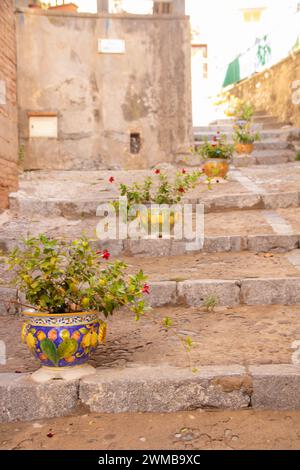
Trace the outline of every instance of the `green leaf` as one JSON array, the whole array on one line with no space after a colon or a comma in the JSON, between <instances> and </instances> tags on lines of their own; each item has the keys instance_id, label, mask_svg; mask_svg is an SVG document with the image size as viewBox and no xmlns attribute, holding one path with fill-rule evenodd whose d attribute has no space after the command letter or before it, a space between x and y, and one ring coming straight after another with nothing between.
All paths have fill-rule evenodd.
<instances>
[{"instance_id":1,"label":"green leaf","mask_svg":"<svg viewBox=\"0 0 300 470\"><path fill-rule=\"evenodd\" d=\"M60 343L57 349L57 353L59 358L62 359L62 358L66 358L73 355L77 350L78 348L78 344L76 340L68 338L69 339L65 339L62 343Z\"/></svg>"},{"instance_id":2,"label":"green leaf","mask_svg":"<svg viewBox=\"0 0 300 470\"><path fill-rule=\"evenodd\" d=\"M40 344L41 349L42 351L49 359L55 366L58 366L59 357L58 356L57 350L54 343L50 340L48 339L44 339Z\"/></svg>"},{"instance_id":3,"label":"green leaf","mask_svg":"<svg viewBox=\"0 0 300 470\"><path fill-rule=\"evenodd\" d=\"M84 328L81 328L79 329L80 333L84 335L84 334L88 333L88 329Z\"/></svg>"}]
</instances>

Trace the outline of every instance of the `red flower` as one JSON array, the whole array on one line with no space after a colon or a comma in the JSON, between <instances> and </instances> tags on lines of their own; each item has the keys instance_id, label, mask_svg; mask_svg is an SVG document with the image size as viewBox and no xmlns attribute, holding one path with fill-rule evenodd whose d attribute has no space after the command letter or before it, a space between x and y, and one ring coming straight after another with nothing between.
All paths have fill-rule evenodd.
<instances>
[{"instance_id":1,"label":"red flower","mask_svg":"<svg viewBox=\"0 0 300 470\"><path fill-rule=\"evenodd\" d=\"M112 183L116 180L115 179L112 175L109 179L109 182Z\"/></svg>"},{"instance_id":2,"label":"red flower","mask_svg":"<svg viewBox=\"0 0 300 470\"><path fill-rule=\"evenodd\" d=\"M180 193L185 193L185 189L183 187L179 187L178 190Z\"/></svg>"},{"instance_id":3,"label":"red flower","mask_svg":"<svg viewBox=\"0 0 300 470\"><path fill-rule=\"evenodd\" d=\"M155 174L158 174L156 175L160 174L161 170L160 172L160 169L156 169L155 172Z\"/></svg>"},{"instance_id":4,"label":"red flower","mask_svg":"<svg viewBox=\"0 0 300 470\"><path fill-rule=\"evenodd\" d=\"M102 258L106 260L108 260L110 257L110 252L109 254L108 250L104 250L102 253Z\"/></svg>"},{"instance_id":5,"label":"red flower","mask_svg":"<svg viewBox=\"0 0 300 470\"><path fill-rule=\"evenodd\" d=\"M217 143L213 142L212 145L212 147L216 147L217 145Z\"/></svg>"},{"instance_id":6,"label":"red flower","mask_svg":"<svg viewBox=\"0 0 300 470\"><path fill-rule=\"evenodd\" d=\"M184 169L182 169L182 174L186 174L186 170Z\"/></svg>"},{"instance_id":7,"label":"red flower","mask_svg":"<svg viewBox=\"0 0 300 470\"><path fill-rule=\"evenodd\" d=\"M146 294L150 294L150 286L148 284L144 284L142 291L142 293Z\"/></svg>"},{"instance_id":8,"label":"red flower","mask_svg":"<svg viewBox=\"0 0 300 470\"><path fill-rule=\"evenodd\" d=\"M51 438L55 435L51 432L49 432L47 435L48 438Z\"/></svg>"}]
</instances>

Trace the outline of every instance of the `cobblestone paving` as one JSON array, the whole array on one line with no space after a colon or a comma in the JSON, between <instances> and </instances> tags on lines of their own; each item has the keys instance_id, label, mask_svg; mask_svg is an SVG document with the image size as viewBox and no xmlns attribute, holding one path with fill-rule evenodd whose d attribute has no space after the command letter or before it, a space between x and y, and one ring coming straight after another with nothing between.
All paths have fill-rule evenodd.
<instances>
[{"instance_id":1,"label":"cobblestone paving","mask_svg":"<svg viewBox=\"0 0 300 470\"><path fill-rule=\"evenodd\" d=\"M105 345L99 347L89 363L97 367L123 367L135 364L153 365L164 364L187 367L192 366L199 368L203 365L256 364L291 364L293 351L292 344L295 340L300 340L300 324L299 307L275 306L262 306L250 307L243 306L234 308L217 308L215 312L208 313L200 308L168 308L154 309L138 323L127 313L119 312L115 315L109 325L107 341ZM1 319L0 338L7 344L7 364L0 366L0 372L28 372L36 370L39 365L19 339L22 319L4 315ZM179 339L170 331L165 331L160 321L166 316L171 316L174 320L174 331L182 336L190 335L194 342L194 346L189 357L182 347Z\"/></svg>"}]
</instances>

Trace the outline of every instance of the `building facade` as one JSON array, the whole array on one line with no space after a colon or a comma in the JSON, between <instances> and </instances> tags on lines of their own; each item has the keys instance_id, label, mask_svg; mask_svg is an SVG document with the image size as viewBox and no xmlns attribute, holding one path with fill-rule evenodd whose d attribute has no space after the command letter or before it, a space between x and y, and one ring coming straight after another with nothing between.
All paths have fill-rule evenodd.
<instances>
[{"instance_id":1,"label":"building facade","mask_svg":"<svg viewBox=\"0 0 300 470\"><path fill-rule=\"evenodd\" d=\"M176 0L169 14L136 15L132 14L111 14L106 11L108 2L98 0L98 14L56 12L45 10L18 8L17 14L19 134L20 144L24 151L24 169L58 169L75 170L149 168L163 162L170 163L175 161L178 154L185 152L189 147L192 137L190 41L190 30L189 19L184 14L184 3Z\"/></svg>"}]
</instances>

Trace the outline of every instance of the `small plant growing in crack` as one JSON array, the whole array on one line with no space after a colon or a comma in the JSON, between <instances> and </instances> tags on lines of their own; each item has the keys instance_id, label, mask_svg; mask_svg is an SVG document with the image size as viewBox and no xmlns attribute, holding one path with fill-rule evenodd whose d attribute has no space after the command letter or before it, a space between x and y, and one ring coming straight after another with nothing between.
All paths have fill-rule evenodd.
<instances>
[{"instance_id":1,"label":"small plant growing in crack","mask_svg":"<svg viewBox=\"0 0 300 470\"><path fill-rule=\"evenodd\" d=\"M300 161L300 149L296 154L295 159L296 161Z\"/></svg>"},{"instance_id":2,"label":"small plant growing in crack","mask_svg":"<svg viewBox=\"0 0 300 470\"><path fill-rule=\"evenodd\" d=\"M219 305L219 300L217 296L215 295L210 295L204 299L203 305L206 311L209 312L214 312L216 307Z\"/></svg>"}]
</instances>

